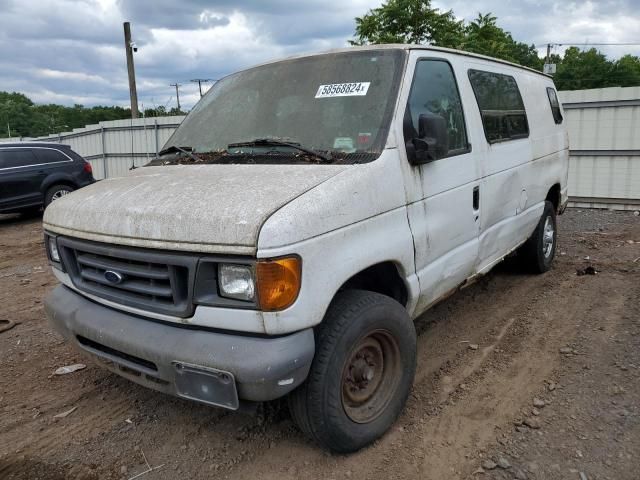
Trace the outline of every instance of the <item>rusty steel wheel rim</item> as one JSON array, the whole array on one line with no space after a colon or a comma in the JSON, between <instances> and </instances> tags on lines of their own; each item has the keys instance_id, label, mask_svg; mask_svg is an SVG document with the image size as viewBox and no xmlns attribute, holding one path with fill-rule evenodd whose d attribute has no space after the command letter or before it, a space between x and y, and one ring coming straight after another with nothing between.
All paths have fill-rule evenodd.
<instances>
[{"instance_id":1,"label":"rusty steel wheel rim","mask_svg":"<svg viewBox=\"0 0 640 480\"><path fill-rule=\"evenodd\" d=\"M344 366L341 379L342 401L344 411L351 420L357 423L369 423L380 416L394 397L397 390L402 372L399 345L391 333L385 330L376 330L361 338L351 351Z\"/></svg>"}]
</instances>

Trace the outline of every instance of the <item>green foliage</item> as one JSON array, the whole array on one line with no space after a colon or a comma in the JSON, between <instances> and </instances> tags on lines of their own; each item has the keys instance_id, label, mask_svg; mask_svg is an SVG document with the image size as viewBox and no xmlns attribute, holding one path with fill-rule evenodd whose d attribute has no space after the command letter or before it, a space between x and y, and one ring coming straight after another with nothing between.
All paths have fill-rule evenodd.
<instances>
[{"instance_id":1,"label":"green foliage","mask_svg":"<svg viewBox=\"0 0 640 480\"><path fill-rule=\"evenodd\" d=\"M534 68L542 69L542 60L538 58L537 51L534 46L515 41L510 33L497 26L497 18L489 14L479 14L476 20L467 24L463 20L457 20L452 10L442 12L436 8L431 8L431 0L389 0L379 7L371 10L362 17L357 17L355 37L350 43L356 45L390 43L429 44L442 47L453 48L482 54L515 62Z\"/></svg>"},{"instance_id":2,"label":"green foliage","mask_svg":"<svg viewBox=\"0 0 640 480\"><path fill-rule=\"evenodd\" d=\"M431 6L431 0L388 0L379 7L368 11L364 16L356 18L355 38L349 43L356 45L391 43L427 44L472 52L506 60L539 70L543 69L544 59L540 58L536 47L515 40L510 33L499 27L497 18L490 13L480 14L471 22L458 21L451 10L443 12ZM549 62L557 64L557 72L554 78L558 90L597 88L616 86L640 86L640 57L627 55L617 60L611 60L595 49L583 51L573 47L565 51L564 57L552 53Z\"/></svg>"},{"instance_id":3,"label":"green foliage","mask_svg":"<svg viewBox=\"0 0 640 480\"><path fill-rule=\"evenodd\" d=\"M605 55L599 52L594 48L582 51L575 47L571 47L566 50L563 58L557 62L557 72L554 76L554 80L558 89L563 90L571 90L623 86L635 86L640 85L640 58L636 56L626 55L615 61L608 60Z\"/></svg>"},{"instance_id":4,"label":"green foliage","mask_svg":"<svg viewBox=\"0 0 640 480\"><path fill-rule=\"evenodd\" d=\"M390 0L379 7L369 11L365 16L356 18L356 38L349 43L353 45L390 43L404 43L419 44L428 42L433 44L455 48L462 41L464 27L463 22L457 21L452 11L441 12L436 8L431 8L431 0Z\"/></svg>"},{"instance_id":5,"label":"green foliage","mask_svg":"<svg viewBox=\"0 0 640 480\"><path fill-rule=\"evenodd\" d=\"M54 104L36 105L25 95L18 93L0 92L0 137L8 137L10 127L12 137L36 137L70 130L103 121L130 118L130 109L114 106L98 106L87 108L80 105L69 107Z\"/></svg>"},{"instance_id":6,"label":"green foliage","mask_svg":"<svg viewBox=\"0 0 640 480\"><path fill-rule=\"evenodd\" d=\"M461 50L477 53L506 60L533 68L542 70L543 62L538 56L537 50L534 45L528 45L524 43L515 41L509 32L505 31L497 25L497 17L487 14L479 14L475 20L466 25L464 39L460 46Z\"/></svg>"},{"instance_id":7,"label":"green foliage","mask_svg":"<svg viewBox=\"0 0 640 480\"><path fill-rule=\"evenodd\" d=\"M171 116L176 115L186 115L187 112L179 110L175 107L171 108L172 109L167 110L165 106L160 106L158 107L144 110L144 116L147 117Z\"/></svg>"}]
</instances>

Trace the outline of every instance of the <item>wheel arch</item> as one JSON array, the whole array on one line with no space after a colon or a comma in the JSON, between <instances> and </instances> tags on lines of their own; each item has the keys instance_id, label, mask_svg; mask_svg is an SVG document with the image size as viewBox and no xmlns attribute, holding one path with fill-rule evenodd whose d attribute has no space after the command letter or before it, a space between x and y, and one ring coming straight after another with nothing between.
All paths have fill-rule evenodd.
<instances>
[{"instance_id":1,"label":"wheel arch","mask_svg":"<svg viewBox=\"0 0 640 480\"><path fill-rule=\"evenodd\" d=\"M401 267L392 261L382 261L365 268L352 276L342 284L334 296L343 291L353 289L372 291L389 297L399 302L403 307L407 307L409 296L409 288L404 277L401 274Z\"/></svg>"},{"instance_id":2,"label":"wheel arch","mask_svg":"<svg viewBox=\"0 0 640 480\"><path fill-rule=\"evenodd\" d=\"M561 187L560 183L556 183L551 187L547 193L545 200L551 202L553 206L556 213L560 213L559 212L561 205Z\"/></svg>"},{"instance_id":3,"label":"wheel arch","mask_svg":"<svg viewBox=\"0 0 640 480\"><path fill-rule=\"evenodd\" d=\"M48 176L42 183L41 187L41 191L44 195L53 185L65 185L77 189L78 187L77 183L73 179L72 177L67 175L58 173Z\"/></svg>"}]
</instances>

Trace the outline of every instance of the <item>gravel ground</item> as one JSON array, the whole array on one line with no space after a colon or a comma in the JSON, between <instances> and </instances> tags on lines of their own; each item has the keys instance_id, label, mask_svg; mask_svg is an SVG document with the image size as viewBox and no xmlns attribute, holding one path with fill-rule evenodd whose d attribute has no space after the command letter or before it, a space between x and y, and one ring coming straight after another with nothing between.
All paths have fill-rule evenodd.
<instances>
[{"instance_id":1,"label":"gravel ground","mask_svg":"<svg viewBox=\"0 0 640 480\"><path fill-rule=\"evenodd\" d=\"M419 358L416 380L406 410L390 432L373 445L351 456L333 455L319 449L295 428L283 401L263 405L254 416L227 412L158 394L106 372L66 345L46 324L41 300L56 283L45 262L40 221L0 216L0 318L20 322L16 327L0 334L0 479L129 479L144 472L143 479L206 478L340 479L345 478L470 479L586 479L637 480L640 450L640 218L629 212L570 210L558 220L561 234L556 262L552 270L543 276L521 274L514 258L503 263L483 279L442 302L417 320ZM57 367L83 362L88 368L63 376L52 375ZM598 274L576 275L590 265Z\"/></svg>"}]
</instances>

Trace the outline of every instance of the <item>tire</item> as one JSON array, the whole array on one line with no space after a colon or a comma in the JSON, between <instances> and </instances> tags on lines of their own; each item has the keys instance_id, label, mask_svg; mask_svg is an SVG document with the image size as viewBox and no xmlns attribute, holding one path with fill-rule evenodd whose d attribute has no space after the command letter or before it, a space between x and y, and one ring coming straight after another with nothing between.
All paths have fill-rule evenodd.
<instances>
[{"instance_id":1,"label":"tire","mask_svg":"<svg viewBox=\"0 0 640 480\"><path fill-rule=\"evenodd\" d=\"M404 407L412 386L416 367L416 334L414 325L403 306L387 296L363 290L349 290L338 293L330 306L316 337L316 353L307 380L289 396L289 406L294 420L302 431L323 447L334 452L347 453L359 450L382 436L396 420Z\"/></svg>"},{"instance_id":2,"label":"tire","mask_svg":"<svg viewBox=\"0 0 640 480\"><path fill-rule=\"evenodd\" d=\"M45 208L51 204L55 200L74 191L75 189L74 187L64 184L57 184L52 186L46 191L45 198Z\"/></svg>"},{"instance_id":3,"label":"tire","mask_svg":"<svg viewBox=\"0 0 640 480\"><path fill-rule=\"evenodd\" d=\"M524 268L529 271L535 273L544 273L550 269L555 255L557 240L557 227L555 210L551 202L546 201L542 216L532 235L521 248L520 252L521 262Z\"/></svg>"}]
</instances>

